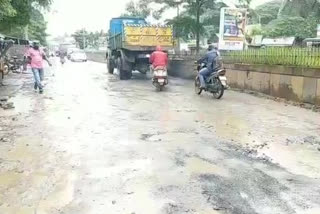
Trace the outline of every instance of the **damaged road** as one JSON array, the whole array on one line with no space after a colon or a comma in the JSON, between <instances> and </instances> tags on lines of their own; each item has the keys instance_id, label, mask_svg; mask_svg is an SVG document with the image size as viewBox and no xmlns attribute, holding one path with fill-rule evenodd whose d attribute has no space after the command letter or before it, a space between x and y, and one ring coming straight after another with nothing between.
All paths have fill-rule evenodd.
<instances>
[{"instance_id":1,"label":"damaged road","mask_svg":"<svg viewBox=\"0 0 320 214\"><path fill-rule=\"evenodd\" d=\"M160 93L156 92L148 78L137 73L131 81L119 81L116 76L108 75L104 64L90 62L86 63L68 63L63 66L54 66L55 76L47 75L45 93L41 95L33 91L31 75L20 76L21 87L9 96L16 108L7 110L0 109L0 213L9 214L94 214L102 213L115 214L180 214L184 213L203 214L271 214L279 213L298 214L320 214L320 113L228 90L221 101L212 99L209 95L198 96L194 94L192 82L172 78L167 89Z\"/></svg>"}]
</instances>

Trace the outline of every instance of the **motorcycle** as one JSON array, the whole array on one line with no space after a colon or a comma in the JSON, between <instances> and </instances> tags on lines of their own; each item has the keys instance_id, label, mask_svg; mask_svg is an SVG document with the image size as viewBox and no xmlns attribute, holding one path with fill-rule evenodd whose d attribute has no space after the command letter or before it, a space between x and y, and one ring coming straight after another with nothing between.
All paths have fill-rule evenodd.
<instances>
[{"instance_id":1,"label":"motorcycle","mask_svg":"<svg viewBox=\"0 0 320 214\"><path fill-rule=\"evenodd\" d=\"M205 78L206 85L205 89L203 89L199 86L201 86L199 76L199 74L197 76L195 80L195 90L196 94L200 95L201 94L203 90L213 94L213 98L220 99L224 95L224 91L228 88L227 83L227 79L225 76L226 72L227 71L221 67L223 66L216 68L216 72L213 72L209 77ZM206 65L204 64L198 64L197 67L198 74L202 68L206 67Z\"/></svg>"},{"instance_id":2,"label":"motorcycle","mask_svg":"<svg viewBox=\"0 0 320 214\"><path fill-rule=\"evenodd\" d=\"M18 57L14 56L12 57L5 57L5 64L7 67L8 71L10 71L14 73L19 73L21 72L22 64L24 63L19 60L18 61Z\"/></svg>"},{"instance_id":3,"label":"motorcycle","mask_svg":"<svg viewBox=\"0 0 320 214\"><path fill-rule=\"evenodd\" d=\"M60 56L60 63L63 65L66 61L65 57Z\"/></svg>"},{"instance_id":4,"label":"motorcycle","mask_svg":"<svg viewBox=\"0 0 320 214\"><path fill-rule=\"evenodd\" d=\"M168 80L167 69L164 67L157 67L153 70L153 74L152 83L156 88L157 90L162 91L167 83L168 85Z\"/></svg>"},{"instance_id":5,"label":"motorcycle","mask_svg":"<svg viewBox=\"0 0 320 214\"><path fill-rule=\"evenodd\" d=\"M6 54L9 49L15 43L11 40L4 40L4 39L0 34L0 86L1 86L5 85L3 83L4 75L8 74L9 70L8 62L8 58L7 58Z\"/></svg>"}]
</instances>

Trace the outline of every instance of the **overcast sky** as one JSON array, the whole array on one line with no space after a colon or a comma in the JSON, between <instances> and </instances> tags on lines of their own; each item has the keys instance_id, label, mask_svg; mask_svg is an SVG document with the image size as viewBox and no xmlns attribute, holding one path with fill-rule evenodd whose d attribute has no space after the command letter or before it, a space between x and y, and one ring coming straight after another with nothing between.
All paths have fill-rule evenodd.
<instances>
[{"instance_id":1,"label":"overcast sky","mask_svg":"<svg viewBox=\"0 0 320 214\"><path fill-rule=\"evenodd\" d=\"M50 12L47 16L48 26L48 33L52 35L62 35L66 32L71 33L78 29L80 29L84 27L89 30L99 30L103 29L106 31L108 27L108 22L112 17L116 17L120 15L123 11L124 6L130 0L55 0L51 8Z\"/></svg>"},{"instance_id":2,"label":"overcast sky","mask_svg":"<svg viewBox=\"0 0 320 214\"><path fill-rule=\"evenodd\" d=\"M107 31L109 21L111 18L120 16L124 11L125 4L131 0L55 0L51 8L50 13L45 16L48 22L48 28L47 32L53 36L63 35L66 33L72 33L78 29L85 28L91 31L102 30ZM264 2L269 0L253 0L253 6ZM174 15L176 11L168 11L165 16L169 17ZM225 0L228 1L235 1L233 0Z\"/></svg>"}]
</instances>

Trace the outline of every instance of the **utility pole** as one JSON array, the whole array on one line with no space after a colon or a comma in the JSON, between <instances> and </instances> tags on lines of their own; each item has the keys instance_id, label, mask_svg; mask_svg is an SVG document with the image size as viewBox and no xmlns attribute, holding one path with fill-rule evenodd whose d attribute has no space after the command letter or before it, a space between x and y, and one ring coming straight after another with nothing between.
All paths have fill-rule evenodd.
<instances>
[{"instance_id":1,"label":"utility pole","mask_svg":"<svg viewBox=\"0 0 320 214\"><path fill-rule=\"evenodd\" d=\"M200 18L201 2L202 4L201 0L196 0L196 23L197 25L196 29L197 27L196 36L196 53L199 54L200 48Z\"/></svg>"},{"instance_id":2,"label":"utility pole","mask_svg":"<svg viewBox=\"0 0 320 214\"><path fill-rule=\"evenodd\" d=\"M83 45L83 49L85 49L86 45L85 31L85 29L83 29L82 33Z\"/></svg>"},{"instance_id":3,"label":"utility pole","mask_svg":"<svg viewBox=\"0 0 320 214\"><path fill-rule=\"evenodd\" d=\"M287 0L282 0L282 2L278 12L278 16L277 14L278 18L279 18L287 2Z\"/></svg>"},{"instance_id":4,"label":"utility pole","mask_svg":"<svg viewBox=\"0 0 320 214\"><path fill-rule=\"evenodd\" d=\"M25 40L29 40L28 29L29 29L29 25L27 24L24 28L24 34Z\"/></svg>"},{"instance_id":5,"label":"utility pole","mask_svg":"<svg viewBox=\"0 0 320 214\"><path fill-rule=\"evenodd\" d=\"M180 0L175 0L175 2L177 9L177 16L178 20L180 16L180 4L182 4L182 1ZM177 39L177 45L178 47L177 48L179 53L180 51L180 36L178 36Z\"/></svg>"}]
</instances>

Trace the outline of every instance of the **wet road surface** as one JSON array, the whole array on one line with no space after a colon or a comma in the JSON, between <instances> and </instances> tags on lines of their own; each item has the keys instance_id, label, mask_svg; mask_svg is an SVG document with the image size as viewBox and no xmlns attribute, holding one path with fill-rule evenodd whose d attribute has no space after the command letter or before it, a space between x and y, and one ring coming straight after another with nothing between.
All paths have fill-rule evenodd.
<instances>
[{"instance_id":1,"label":"wet road surface","mask_svg":"<svg viewBox=\"0 0 320 214\"><path fill-rule=\"evenodd\" d=\"M33 91L30 74L20 76L16 82L21 83L12 99L16 108L12 110L0 110L0 213L7 214L178 214L186 213L203 214L274 214L283 213L320 214L320 120L319 113L228 90L221 101L213 100L209 95L196 96L193 92L192 82L178 79L171 79L169 87L163 92L157 93L146 76L135 74L131 81L119 81L117 76L108 75L104 64L92 63L69 63L62 67L57 64L47 75L45 93L41 95Z\"/></svg>"}]
</instances>

